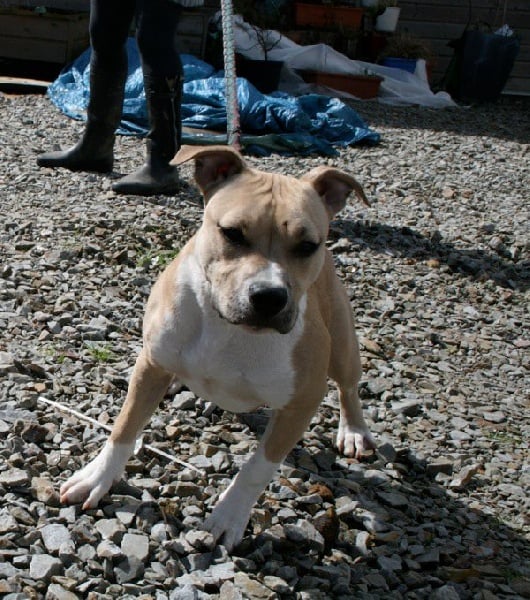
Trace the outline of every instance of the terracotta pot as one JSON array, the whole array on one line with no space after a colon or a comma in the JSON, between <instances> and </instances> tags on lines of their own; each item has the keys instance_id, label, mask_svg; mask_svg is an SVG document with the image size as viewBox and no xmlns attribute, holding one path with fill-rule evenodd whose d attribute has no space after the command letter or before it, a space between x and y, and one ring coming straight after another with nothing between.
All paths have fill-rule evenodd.
<instances>
[{"instance_id":1,"label":"terracotta pot","mask_svg":"<svg viewBox=\"0 0 530 600\"><path fill-rule=\"evenodd\" d=\"M363 13L362 8L345 6L320 5L295 2L295 22L297 26L306 26L319 28L323 29L333 27L342 26L349 29L359 29L361 25Z\"/></svg>"},{"instance_id":2,"label":"terracotta pot","mask_svg":"<svg viewBox=\"0 0 530 600\"><path fill-rule=\"evenodd\" d=\"M299 73L306 82L326 86L330 88L346 92L358 98L365 99L373 98L377 96L383 78L372 75L346 75L306 70Z\"/></svg>"}]
</instances>

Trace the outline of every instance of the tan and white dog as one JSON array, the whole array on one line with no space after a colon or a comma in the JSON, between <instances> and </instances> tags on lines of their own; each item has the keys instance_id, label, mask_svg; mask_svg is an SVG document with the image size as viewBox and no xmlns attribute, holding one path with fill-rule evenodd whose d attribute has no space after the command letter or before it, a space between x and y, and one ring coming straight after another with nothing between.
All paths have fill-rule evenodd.
<instances>
[{"instance_id":1,"label":"tan and white dog","mask_svg":"<svg viewBox=\"0 0 530 600\"><path fill-rule=\"evenodd\" d=\"M361 371L359 352L349 300L334 270L333 259L325 244L330 219L343 207L352 190L367 204L362 188L353 177L335 168L319 167L299 178L259 171L247 166L239 153L226 146L197 147L187 146L178 151L174 164L195 159L195 178L206 203L202 226L155 283L147 304L144 322L143 347L132 374L127 397L111 433L99 455L61 486L61 502L84 502L83 508L94 508L113 483L120 479L139 435L174 378L202 397L225 409L242 413L265 405L274 410L258 448L231 483L204 524L207 529L230 550L242 540L251 509L285 457L303 435L327 390L327 376L335 380L339 388L340 412L337 446L346 456L360 456L363 450L376 446L362 415L357 389Z\"/></svg>"}]
</instances>

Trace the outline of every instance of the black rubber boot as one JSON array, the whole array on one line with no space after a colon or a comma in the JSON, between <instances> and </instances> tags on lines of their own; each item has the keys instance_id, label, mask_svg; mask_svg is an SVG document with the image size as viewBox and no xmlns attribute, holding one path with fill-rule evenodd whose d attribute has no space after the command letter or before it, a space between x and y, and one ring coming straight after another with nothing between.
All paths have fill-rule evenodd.
<instances>
[{"instance_id":1,"label":"black rubber boot","mask_svg":"<svg viewBox=\"0 0 530 600\"><path fill-rule=\"evenodd\" d=\"M144 66L144 84L146 96L146 104L150 127L146 140L146 162L139 170L118 180L112 187L115 193L148 196L160 194L171 195L179 191L181 184L177 168L169 164L174 157L181 144L181 110L182 78L180 74L173 77L159 76L148 74Z\"/></svg>"},{"instance_id":2,"label":"black rubber boot","mask_svg":"<svg viewBox=\"0 0 530 600\"><path fill-rule=\"evenodd\" d=\"M127 60L116 63L115 67L109 70L108 65L101 65L95 53L91 56L90 75L90 97L87 109L87 120L84 132L80 140L72 147L63 151L53 151L42 154L37 157L37 164L42 167L62 167L74 171L86 171L106 173L112 171L114 160L113 150L115 138L115 132L121 120L125 85L127 74Z\"/></svg>"}]
</instances>

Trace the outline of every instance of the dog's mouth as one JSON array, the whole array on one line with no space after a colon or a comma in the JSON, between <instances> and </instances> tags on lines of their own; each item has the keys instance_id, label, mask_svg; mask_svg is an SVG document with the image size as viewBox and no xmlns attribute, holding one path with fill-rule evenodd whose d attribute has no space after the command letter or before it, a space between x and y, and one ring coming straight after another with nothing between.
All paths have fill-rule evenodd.
<instances>
[{"instance_id":1,"label":"dog's mouth","mask_svg":"<svg viewBox=\"0 0 530 600\"><path fill-rule=\"evenodd\" d=\"M267 320L257 319L251 319L246 322L242 322L241 325L255 333L258 333L273 330L281 334L288 334L293 328L296 321L297 311L289 311L290 314L282 315L277 318Z\"/></svg>"},{"instance_id":2,"label":"dog's mouth","mask_svg":"<svg viewBox=\"0 0 530 600\"><path fill-rule=\"evenodd\" d=\"M242 326L246 329L255 333L264 332L272 330L282 334L287 334L294 328L298 315L298 309L292 298L289 288L283 287L260 286L250 286L249 294L245 296L245 301L242 302L240 297L222 307L222 303L216 303L215 307L219 315L225 320L234 325Z\"/></svg>"},{"instance_id":3,"label":"dog's mouth","mask_svg":"<svg viewBox=\"0 0 530 600\"><path fill-rule=\"evenodd\" d=\"M277 315L272 318L264 318L254 314L239 315L233 314L225 314L217 308L218 315L226 321L233 325L239 326L248 331L254 333L263 333L275 331L281 334L288 334L293 328L297 320L298 310L293 310L286 311L285 314Z\"/></svg>"}]
</instances>

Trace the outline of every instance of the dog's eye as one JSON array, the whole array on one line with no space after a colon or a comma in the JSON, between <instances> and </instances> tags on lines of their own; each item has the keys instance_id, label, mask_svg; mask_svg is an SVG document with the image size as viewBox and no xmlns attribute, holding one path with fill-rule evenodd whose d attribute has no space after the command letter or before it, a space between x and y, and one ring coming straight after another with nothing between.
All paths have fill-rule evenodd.
<instances>
[{"instance_id":1,"label":"dog's eye","mask_svg":"<svg viewBox=\"0 0 530 600\"><path fill-rule=\"evenodd\" d=\"M310 241L302 241L294 247L293 251L294 255L303 258L308 257L315 253L319 249L320 244Z\"/></svg>"},{"instance_id":2,"label":"dog's eye","mask_svg":"<svg viewBox=\"0 0 530 600\"><path fill-rule=\"evenodd\" d=\"M233 227L221 227L220 225L220 230L223 235L231 244L239 246L247 246L249 245L241 229Z\"/></svg>"}]
</instances>

